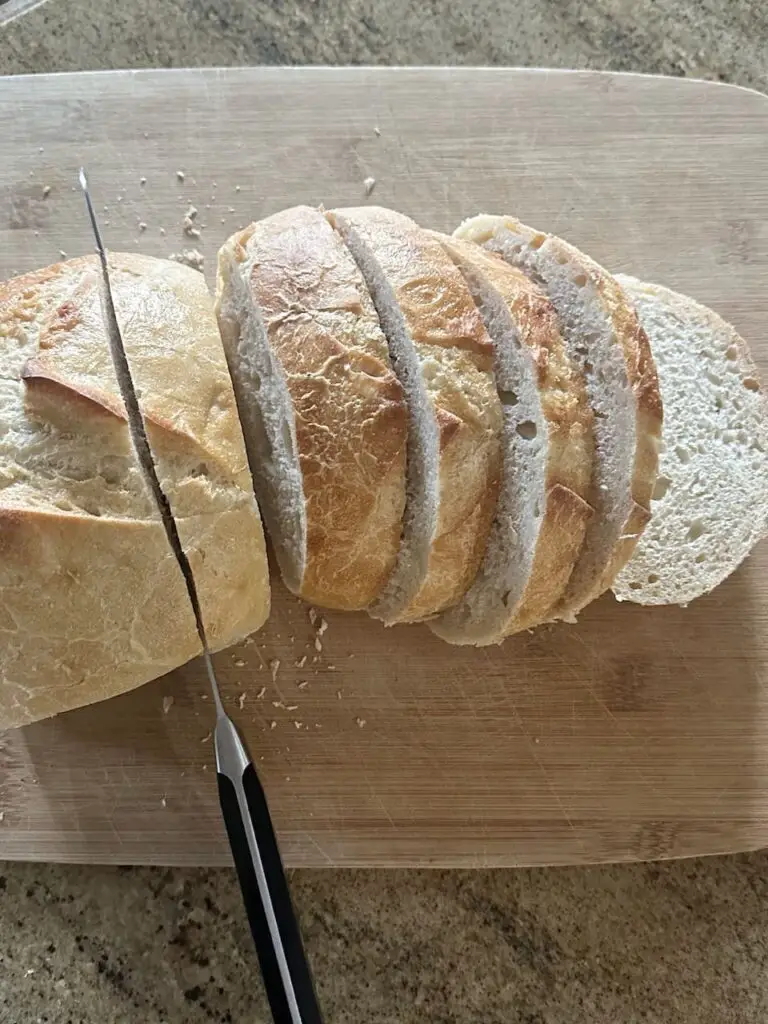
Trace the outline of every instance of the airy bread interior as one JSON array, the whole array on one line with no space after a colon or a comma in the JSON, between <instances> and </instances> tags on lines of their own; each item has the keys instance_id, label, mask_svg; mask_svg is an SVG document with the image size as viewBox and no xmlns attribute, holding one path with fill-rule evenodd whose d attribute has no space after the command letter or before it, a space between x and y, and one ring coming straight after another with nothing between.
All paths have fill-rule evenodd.
<instances>
[{"instance_id":1,"label":"airy bread interior","mask_svg":"<svg viewBox=\"0 0 768 1024\"><path fill-rule=\"evenodd\" d=\"M645 604L684 604L709 591L731 574L768 530L768 409L754 363L742 338L716 314L687 297L659 286L621 275L618 279L631 297L650 340L658 370L665 412L664 439L650 519L632 558L612 585L617 598Z\"/></svg>"}]
</instances>

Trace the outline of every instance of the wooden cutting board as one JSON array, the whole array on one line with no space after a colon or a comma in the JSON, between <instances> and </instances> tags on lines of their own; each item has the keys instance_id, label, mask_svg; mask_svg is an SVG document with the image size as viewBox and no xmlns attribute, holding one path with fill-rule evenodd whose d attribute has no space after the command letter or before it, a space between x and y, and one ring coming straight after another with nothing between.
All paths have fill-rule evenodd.
<instances>
[{"instance_id":1,"label":"wooden cutting board","mask_svg":"<svg viewBox=\"0 0 768 1024\"><path fill-rule=\"evenodd\" d=\"M197 245L212 279L215 249L234 228L291 204L379 202L445 231L479 210L514 212L527 222L563 234L603 263L690 292L735 323L768 371L768 98L735 87L659 78L558 71L381 69L241 69L88 74L0 80L0 275L6 276L92 249L75 175L82 160L88 168L109 245L162 256ZM725 586L686 609L641 609L602 599L574 626L549 627L487 651L451 649L417 626L387 630L361 616L327 615L327 629L276 583L272 622L253 642L217 658L226 697L252 748L270 800L289 865L515 865L654 858L748 849L768 843L768 543ZM217 807L210 731L214 714L199 663L123 697L0 737L0 858L167 864L220 864L230 859ZM193 243L181 233L187 205L197 206L202 238ZM368 200L365 179L376 179Z\"/></svg>"}]
</instances>

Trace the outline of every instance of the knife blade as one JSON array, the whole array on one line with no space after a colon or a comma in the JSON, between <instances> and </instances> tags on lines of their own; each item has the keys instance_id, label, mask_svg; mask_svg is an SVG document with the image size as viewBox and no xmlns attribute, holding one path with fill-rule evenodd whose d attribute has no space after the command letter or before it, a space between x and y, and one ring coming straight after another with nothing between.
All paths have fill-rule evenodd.
<instances>
[{"instance_id":1,"label":"knife blade","mask_svg":"<svg viewBox=\"0 0 768 1024\"><path fill-rule=\"evenodd\" d=\"M147 435L115 309L108 262L84 168L78 173L101 267L101 297L111 356L127 416L130 433L145 479L160 512L166 536L183 575L216 708L215 745L219 801L272 1015L276 1024L322 1024L322 1018L267 803L265 793L243 740L224 708L208 642L195 579L170 506L159 479Z\"/></svg>"}]
</instances>

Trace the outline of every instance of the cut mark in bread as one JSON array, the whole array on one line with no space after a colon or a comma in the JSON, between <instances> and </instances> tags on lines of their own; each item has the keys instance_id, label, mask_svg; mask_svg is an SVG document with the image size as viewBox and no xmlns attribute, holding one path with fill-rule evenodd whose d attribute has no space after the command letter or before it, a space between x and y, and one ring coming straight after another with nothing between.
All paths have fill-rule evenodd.
<instances>
[{"instance_id":1,"label":"cut mark in bread","mask_svg":"<svg viewBox=\"0 0 768 1024\"><path fill-rule=\"evenodd\" d=\"M407 446L406 475L406 500L399 554L392 574L383 592L371 608L369 613L389 624L395 622L416 596L428 572L430 553L438 522L439 468L440 433L425 385L422 369L410 334L392 287L369 246L341 212L333 211L327 215L332 226L339 232L361 273L370 293L388 344L393 367L403 388L410 413Z\"/></svg>"},{"instance_id":2,"label":"cut mark in bread","mask_svg":"<svg viewBox=\"0 0 768 1024\"><path fill-rule=\"evenodd\" d=\"M251 229L247 229L223 247L219 252L216 310L239 413L243 426L254 489L286 584L293 592L300 589L305 570L307 525L301 471L298 457L293 406L281 366L271 351L267 334L258 306L251 298L249 275L242 272L247 259L245 247Z\"/></svg>"},{"instance_id":3,"label":"cut mark in bread","mask_svg":"<svg viewBox=\"0 0 768 1024\"><path fill-rule=\"evenodd\" d=\"M505 636L543 621L560 598L581 545L591 509L580 495L589 489L592 457L590 419L583 382L567 359L554 312L544 293L519 270L472 243L440 236L443 247L462 272L494 345L495 375L503 417L503 468L499 498L483 561L476 578L462 601L430 624L433 631L449 642L483 644L500 642Z\"/></svg>"},{"instance_id":4,"label":"cut mark in bread","mask_svg":"<svg viewBox=\"0 0 768 1024\"><path fill-rule=\"evenodd\" d=\"M648 507L656 472L658 436L660 432L661 408L655 371L645 335L622 289L606 271L563 240L538 232L510 218L484 216L471 219L459 228L456 235L478 241L523 271L545 291L556 311L569 356L584 375L593 415L596 452L590 502L595 511L587 530L584 543L557 616L572 620L575 613L609 587L616 572L625 564L649 515Z\"/></svg>"}]
</instances>

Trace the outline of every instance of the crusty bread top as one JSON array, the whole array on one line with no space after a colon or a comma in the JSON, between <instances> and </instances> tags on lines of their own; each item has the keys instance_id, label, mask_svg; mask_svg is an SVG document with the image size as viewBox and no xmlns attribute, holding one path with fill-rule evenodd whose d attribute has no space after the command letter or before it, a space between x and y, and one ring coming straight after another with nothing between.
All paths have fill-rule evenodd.
<instances>
[{"instance_id":1,"label":"crusty bread top","mask_svg":"<svg viewBox=\"0 0 768 1024\"><path fill-rule=\"evenodd\" d=\"M0 285L0 351L4 368L1 388L0 478L0 728L17 725L132 688L190 659L200 648L184 584L133 451L101 316L98 267L92 258L52 266ZM260 627L268 613L268 582L263 537L247 474L231 388L207 290L201 275L172 263L140 257L110 256L118 317L163 484L178 518L180 533L197 578L205 621L213 647L225 645Z\"/></svg>"},{"instance_id":2,"label":"crusty bread top","mask_svg":"<svg viewBox=\"0 0 768 1024\"><path fill-rule=\"evenodd\" d=\"M618 347L632 406L631 436L617 438L610 446L620 445L629 458L627 486L623 494L618 494L609 478L601 479L603 459L596 459L591 502L597 511L588 529L583 552L570 581L560 614L568 619L607 589L618 572L628 560L650 515L650 502L656 477L662 422L662 408L657 376L649 343L631 303L614 277L592 259L562 239L536 230L511 217L483 215L465 222L457 231L458 235L493 248L506 233L521 242L535 257L530 260L523 259L525 272L535 274L536 255L540 249L543 257L566 269L569 282L578 289L589 288L594 303L592 307L609 329L613 345ZM586 367L595 362L589 347L593 345L586 317L570 310L575 324L582 323L584 359ZM615 535L605 551L602 546L607 537L608 512L612 518L618 511L624 517L621 525L609 531ZM596 391L608 397L608 385L601 380L599 371L593 382L592 402L594 406ZM595 423L599 451L601 424ZM614 383L615 395L623 393ZM558 310L562 322L565 310ZM546 290L552 298L551 283ZM591 369L586 379L590 387Z\"/></svg>"},{"instance_id":3,"label":"crusty bread top","mask_svg":"<svg viewBox=\"0 0 768 1024\"><path fill-rule=\"evenodd\" d=\"M628 564L613 583L617 598L647 604L685 604L711 590L734 571L768 529L768 400L747 345L733 328L712 311L690 298L660 286L619 275L619 281L633 300L651 342L658 370L665 412L664 439L650 521Z\"/></svg>"},{"instance_id":4,"label":"crusty bread top","mask_svg":"<svg viewBox=\"0 0 768 1024\"><path fill-rule=\"evenodd\" d=\"M313 603L348 610L365 609L380 593L393 568L398 551L405 498L406 409L401 386L392 371L387 344L363 277L343 243L320 210L297 206L252 225L231 239L234 255L258 305L272 353L278 358L292 402L306 513L306 548L304 570L297 593Z\"/></svg>"},{"instance_id":5,"label":"crusty bread top","mask_svg":"<svg viewBox=\"0 0 768 1024\"><path fill-rule=\"evenodd\" d=\"M339 210L329 215L346 223L363 239L382 273L392 304L396 304L421 368L422 380L439 434L437 458L437 520L424 577L407 606L392 614L391 608L382 612L385 621L412 621L425 618L455 603L465 593L474 578L482 558L498 492L501 463L501 407L492 377L493 349L479 313L460 274L435 238L404 215L376 207ZM383 301L373 285L369 283L375 303ZM425 455L409 451L409 459Z\"/></svg>"}]
</instances>

